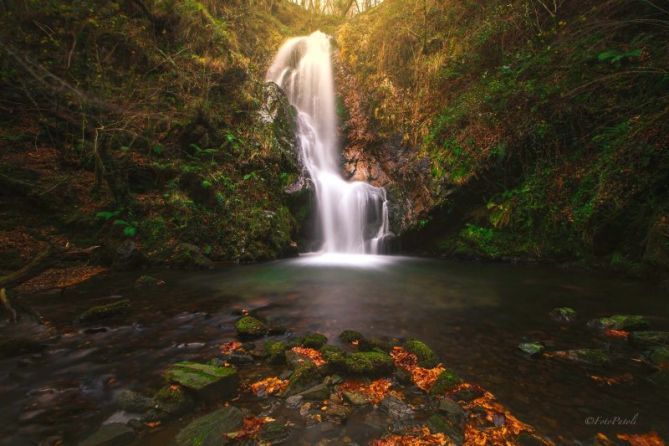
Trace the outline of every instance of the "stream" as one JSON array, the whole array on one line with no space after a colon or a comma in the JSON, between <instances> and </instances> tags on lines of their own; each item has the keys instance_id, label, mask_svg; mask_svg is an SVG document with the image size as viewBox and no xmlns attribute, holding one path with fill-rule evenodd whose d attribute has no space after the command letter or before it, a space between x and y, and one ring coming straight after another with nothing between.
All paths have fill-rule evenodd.
<instances>
[{"instance_id":1,"label":"stream","mask_svg":"<svg viewBox=\"0 0 669 446\"><path fill-rule=\"evenodd\" d=\"M651 372L625 340L605 337L586 326L587 320L612 314L640 314L646 316L654 330L669 330L666 293L646 283L583 272L564 271L546 267L454 262L414 258L365 256L340 258L308 256L248 266L230 266L204 272L157 270L147 272L167 283L157 288L138 289L133 285L141 273L109 273L64 292L31 296L27 302L50 322L45 326L26 324L0 327L0 334L24 335L46 339L46 351L0 360L0 445L77 444L117 411L112 401L114 393L124 387L150 394L162 385L161 373L169 364L183 360L207 361L219 355L219 345L235 339L234 323L243 308L292 332L319 331L334 343L343 329L355 329L369 335L421 339L433 348L447 368L490 391L519 418L558 444L590 444L598 432L610 433L655 431L669 438L669 397L645 379ZM517 345L525 340L542 341L548 351L587 347L610 349L613 360L609 367L595 368L548 358L530 358L518 350ZM274 417L284 414L296 424L289 444L314 444L334 432L300 424L300 417L280 403L243 398L237 403L257 412L273 405ZM122 296L131 300L132 312L127 318L102 325L84 326L72 321L85 309L108 301L113 296ZM190 414L140 437L136 444L149 445L169 444L177 431L197 414ZM367 425L355 418L333 430L363 445L372 438ZM568 305L577 311L577 321L561 325L548 317L551 308ZM633 426L591 425L592 417L636 418ZM614 385L596 382L591 376L617 376L627 372L633 376L632 381Z\"/></svg>"}]
</instances>

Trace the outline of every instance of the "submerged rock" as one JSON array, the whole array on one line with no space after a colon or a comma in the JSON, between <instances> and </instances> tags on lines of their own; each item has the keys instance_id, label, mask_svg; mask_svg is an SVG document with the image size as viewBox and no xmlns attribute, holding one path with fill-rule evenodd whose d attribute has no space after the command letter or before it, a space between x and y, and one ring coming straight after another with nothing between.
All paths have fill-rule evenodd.
<instances>
[{"instance_id":1,"label":"submerged rock","mask_svg":"<svg viewBox=\"0 0 669 446\"><path fill-rule=\"evenodd\" d=\"M434 395L444 394L446 392L462 382L462 379L453 372L449 370L444 370L437 378L433 385L430 389L430 393Z\"/></svg>"},{"instance_id":2,"label":"submerged rock","mask_svg":"<svg viewBox=\"0 0 669 446\"><path fill-rule=\"evenodd\" d=\"M380 375L391 372L393 370L394 366L392 359L388 354L380 352L355 352L347 356L344 363L346 369L349 373L372 376Z\"/></svg>"},{"instance_id":3,"label":"submerged rock","mask_svg":"<svg viewBox=\"0 0 669 446\"><path fill-rule=\"evenodd\" d=\"M641 331L630 333L629 342L634 345L640 347L669 346L669 331Z\"/></svg>"},{"instance_id":4,"label":"submerged rock","mask_svg":"<svg viewBox=\"0 0 669 446\"><path fill-rule=\"evenodd\" d=\"M330 389L326 384L322 383L307 389L303 391L298 394L300 396L305 400L319 400L321 401L327 399L330 394Z\"/></svg>"},{"instance_id":5,"label":"submerged rock","mask_svg":"<svg viewBox=\"0 0 669 446\"><path fill-rule=\"evenodd\" d=\"M343 391L343 395L346 401L353 405L360 406L370 404L369 398L365 395L359 392L351 391Z\"/></svg>"},{"instance_id":6,"label":"submerged rock","mask_svg":"<svg viewBox=\"0 0 669 446\"><path fill-rule=\"evenodd\" d=\"M438 363L438 357L431 348L421 341L417 340L408 340L404 345L404 349L411 353L415 354L417 356L419 365L425 368L430 368L435 367Z\"/></svg>"},{"instance_id":7,"label":"submerged rock","mask_svg":"<svg viewBox=\"0 0 669 446\"><path fill-rule=\"evenodd\" d=\"M537 356L541 354L545 349L543 345L537 342L528 342L526 343L522 343L518 345L518 348L525 353L530 356Z\"/></svg>"},{"instance_id":8,"label":"submerged rock","mask_svg":"<svg viewBox=\"0 0 669 446\"><path fill-rule=\"evenodd\" d=\"M573 308L569 307L557 307L552 310L549 314L551 318L559 322L564 322L568 323L574 321L576 317L576 312Z\"/></svg>"},{"instance_id":9,"label":"submerged rock","mask_svg":"<svg viewBox=\"0 0 669 446\"><path fill-rule=\"evenodd\" d=\"M382 410L387 413L394 420L405 420L410 419L414 417L415 413L414 409L408 404L396 397L391 395L388 395L382 400L380 405Z\"/></svg>"},{"instance_id":10,"label":"submerged rock","mask_svg":"<svg viewBox=\"0 0 669 446\"><path fill-rule=\"evenodd\" d=\"M195 406L195 402L191 395L187 393L183 387L178 385L169 385L161 388L154 396L152 402L155 409L160 412L168 416L177 416L186 413Z\"/></svg>"},{"instance_id":11,"label":"submerged rock","mask_svg":"<svg viewBox=\"0 0 669 446\"><path fill-rule=\"evenodd\" d=\"M235 323L235 328L239 336L243 338L251 338L264 336L268 331L267 327L263 322L258 319L251 316L244 316Z\"/></svg>"},{"instance_id":12,"label":"submerged rock","mask_svg":"<svg viewBox=\"0 0 669 446\"><path fill-rule=\"evenodd\" d=\"M93 434L80 443L79 446L123 446L129 444L135 439L135 431L122 423L110 423L103 425Z\"/></svg>"},{"instance_id":13,"label":"submerged rock","mask_svg":"<svg viewBox=\"0 0 669 446\"><path fill-rule=\"evenodd\" d=\"M637 315L613 315L611 316L592 320L587 324L591 327L601 329L624 330L628 331L648 328L649 324L643 316Z\"/></svg>"},{"instance_id":14,"label":"submerged rock","mask_svg":"<svg viewBox=\"0 0 669 446\"><path fill-rule=\"evenodd\" d=\"M550 356L560 359L596 366L600 366L608 364L610 360L608 353L600 349L573 349L571 350L551 352Z\"/></svg>"},{"instance_id":15,"label":"submerged rock","mask_svg":"<svg viewBox=\"0 0 669 446\"><path fill-rule=\"evenodd\" d=\"M209 414L196 419L179 432L176 438L176 442L177 446L211 446L225 445L232 442L225 434L235 432L242 426L243 420L242 412L237 408L230 406L221 409Z\"/></svg>"},{"instance_id":16,"label":"submerged rock","mask_svg":"<svg viewBox=\"0 0 669 446\"><path fill-rule=\"evenodd\" d=\"M179 384L185 388L193 390L200 396L206 399L211 399L216 397L223 398L231 396L236 392L239 380L237 372L234 367L220 367L206 364L190 362L180 362L169 367L165 373L165 376L168 381Z\"/></svg>"},{"instance_id":17,"label":"submerged rock","mask_svg":"<svg viewBox=\"0 0 669 446\"><path fill-rule=\"evenodd\" d=\"M129 313L131 308L129 299L123 299L108 304L95 306L90 308L81 314L78 318L79 322L85 323L96 322L102 320L125 315Z\"/></svg>"},{"instance_id":18,"label":"submerged rock","mask_svg":"<svg viewBox=\"0 0 669 446\"><path fill-rule=\"evenodd\" d=\"M120 389L114 396L114 401L120 409L130 412L137 412L142 413L152 407L152 399L130 389Z\"/></svg>"},{"instance_id":19,"label":"submerged rock","mask_svg":"<svg viewBox=\"0 0 669 446\"><path fill-rule=\"evenodd\" d=\"M151 288L161 286L165 284L165 282L152 276L146 275L141 275L135 282L134 286L138 289Z\"/></svg>"}]
</instances>

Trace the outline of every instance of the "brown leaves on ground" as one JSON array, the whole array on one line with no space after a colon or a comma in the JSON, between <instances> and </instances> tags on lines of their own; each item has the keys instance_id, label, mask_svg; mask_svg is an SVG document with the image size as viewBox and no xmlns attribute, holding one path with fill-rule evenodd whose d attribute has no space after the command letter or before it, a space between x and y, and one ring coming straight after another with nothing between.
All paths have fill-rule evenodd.
<instances>
[{"instance_id":1,"label":"brown leaves on ground","mask_svg":"<svg viewBox=\"0 0 669 446\"><path fill-rule=\"evenodd\" d=\"M485 391L483 395L463 405L464 409L473 413L480 412L481 408L485 414L485 420L494 426L482 425L477 415L471 415L467 421L465 427L465 437L463 446L487 446L510 445L516 444L516 437L522 432L533 433L533 428L514 417L508 409L495 400L495 396ZM477 411L472 410L477 407Z\"/></svg>"},{"instance_id":2,"label":"brown leaves on ground","mask_svg":"<svg viewBox=\"0 0 669 446\"><path fill-rule=\"evenodd\" d=\"M269 377L255 383L251 384L250 389L251 387L252 392L258 396L271 395L282 391L288 386L289 380L282 380L276 377Z\"/></svg>"},{"instance_id":3,"label":"brown leaves on ground","mask_svg":"<svg viewBox=\"0 0 669 446\"><path fill-rule=\"evenodd\" d=\"M258 436L263 425L267 423L275 421L273 418L267 417L248 417L243 420L243 424L241 430L234 432L226 434L228 438L237 440L247 438L254 438Z\"/></svg>"},{"instance_id":4,"label":"brown leaves on ground","mask_svg":"<svg viewBox=\"0 0 669 446\"><path fill-rule=\"evenodd\" d=\"M51 268L22 284L16 288L17 292L28 294L54 289L62 289L74 286L84 282L97 275L107 271L107 268L96 266L78 266L67 268Z\"/></svg>"},{"instance_id":5,"label":"brown leaves on ground","mask_svg":"<svg viewBox=\"0 0 669 446\"><path fill-rule=\"evenodd\" d=\"M379 404L387 395L392 394L396 396L400 396L395 392L391 392L392 383L389 379L384 378L373 381L369 383L365 383L353 380L347 381L339 385L338 390L340 393L347 392L352 392L362 394L373 404Z\"/></svg>"},{"instance_id":6,"label":"brown leaves on ground","mask_svg":"<svg viewBox=\"0 0 669 446\"><path fill-rule=\"evenodd\" d=\"M625 374L614 376L610 376L590 375L590 378L594 381L599 384L603 384L611 386L614 385L632 382L634 380L634 376L630 373L623 373Z\"/></svg>"},{"instance_id":7,"label":"brown leaves on ground","mask_svg":"<svg viewBox=\"0 0 669 446\"><path fill-rule=\"evenodd\" d=\"M222 344L219 348L220 352L224 355L228 355L235 351L240 349L242 347L242 343L237 341L233 341Z\"/></svg>"},{"instance_id":8,"label":"brown leaves on ground","mask_svg":"<svg viewBox=\"0 0 669 446\"><path fill-rule=\"evenodd\" d=\"M622 330L620 330L608 329L604 331L604 335L611 338L627 339L629 335L629 332Z\"/></svg>"},{"instance_id":9,"label":"brown leaves on ground","mask_svg":"<svg viewBox=\"0 0 669 446\"><path fill-rule=\"evenodd\" d=\"M617 436L619 440L627 441L630 445L635 446L665 446L665 443L659 436L656 432L650 432L645 434L618 434Z\"/></svg>"},{"instance_id":10,"label":"brown leaves on ground","mask_svg":"<svg viewBox=\"0 0 669 446\"><path fill-rule=\"evenodd\" d=\"M413 432L403 435L391 435L381 439L373 440L370 444L370 446L449 446L454 444L445 434L441 433L433 434L427 426L423 426L421 427L417 427Z\"/></svg>"},{"instance_id":11,"label":"brown leaves on ground","mask_svg":"<svg viewBox=\"0 0 669 446\"><path fill-rule=\"evenodd\" d=\"M326 364L326 362L320 352L316 350L311 348L301 347L293 347L291 350L298 355L306 358L313 362L318 368Z\"/></svg>"},{"instance_id":12,"label":"brown leaves on ground","mask_svg":"<svg viewBox=\"0 0 669 446\"><path fill-rule=\"evenodd\" d=\"M412 381L416 386L425 391L429 391L440 374L446 370L441 364L433 368L429 369L418 366L418 359L416 355L407 351L400 347L394 347L390 354L394 362L396 367L401 368L407 371L411 374Z\"/></svg>"}]
</instances>

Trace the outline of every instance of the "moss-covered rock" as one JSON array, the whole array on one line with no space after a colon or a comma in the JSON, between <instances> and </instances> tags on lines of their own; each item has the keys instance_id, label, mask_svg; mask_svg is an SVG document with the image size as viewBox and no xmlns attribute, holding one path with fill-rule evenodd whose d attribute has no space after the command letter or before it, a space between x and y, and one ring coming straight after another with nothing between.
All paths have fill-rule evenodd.
<instances>
[{"instance_id":1,"label":"moss-covered rock","mask_svg":"<svg viewBox=\"0 0 669 446\"><path fill-rule=\"evenodd\" d=\"M158 411L163 413L168 416L177 416L186 413L195 406L195 402L193 398L182 386L176 385L167 385L158 390L158 392L154 395L152 400L154 408Z\"/></svg>"},{"instance_id":2,"label":"moss-covered rock","mask_svg":"<svg viewBox=\"0 0 669 446\"><path fill-rule=\"evenodd\" d=\"M171 263L184 269L213 269L214 265L212 261L205 255L202 252L198 246L188 243L180 243L175 249L170 259Z\"/></svg>"},{"instance_id":3,"label":"moss-covered rock","mask_svg":"<svg viewBox=\"0 0 669 446\"><path fill-rule=\"evenodd\" d=\"M196 419L179 432L176 438L176 442L177 446L191 446L226 445L232 441L225 434L237 431L241 428L243 421L243 416L241 411L234 407L228 406L209 414Z\"/></svg>"},{"instance_id":4,"label":"moss-covered rock","mask_svg":"<svg viewBox=\"0 0 669 446\"><path fill-rule=\"evenodd\" d=\"M537 342L528 342L524 343L518 344L518 348L525 353L530 356L538 356L544 351L545 347L541 344Z\"/></svg>"},{"instance_id":5,"label":"moss-covered rock","mask_svg":"<svg viewBox=\"0 0 669 446\"><path fill-rule=\"evenodd\" d=\"M312 362L304 362L299 365L292 373L289 379L289 382L287 387L282 394L282 396L288 397L299 393L318 384L320 380L320 374L318 369Z\"/></svg>"},{"instance_id":6,"label":"moss-covered rock","mask_svg":"<svg viewBox=\"0 0 669 446\"><path fill-rule=\"evenodd\" d=\"M343 330L338 336L338 337L342 342L351 344L349 343L358 342L365 338L364 337L360 332L352 330Z\"/></svg>"},{"instance_id":7,"label":"moss-covered rock","mask_svg":"<svg viewBox=\"0 0 669 446\"><path fill-rule=\"evenodd\" d=\"M649 323L643 316L637 315L612 315L612 316L591 320L588 324L589 326L600 329L628 330L637 330L649 328Z\"/></svg>"},{"instance_id":8,"label":"moss-covered rock","mask_svg":"<svg viewBox=\"0 0 669 446\"><path fill-rule=\"evenodd\" d=\"M463 429L459 427L459 424L454 422L448 418L438 414L433 414L426 420L431 433L443 433L457 444L461 444L464 437Z\"/></svg>"},{"instance_id":9,"label":"moss-covered rock","mask_svg":"<svg viewBox=\"0 0 669 446\"><path fill-rule=\"evenodd\" d=\"M570 350L552 352L551 356L559 359L581 363L589 365L598 366L607 365L610 361L609 355L606 351L599 349L574 349Z\"/></svg>"},{"instance_id":10,"label":"moss-covered rock","mask_svg":"<svg viewBox=\"0 0 669 446\"><path fill-rule=\"evenodd\" d=\"M284 363L286 359L285 352L288 348L288 346L285 342L281 341L267 341L264 346L264 350L267 356L269 362L273 364L279 364Z\"/></svg>"},{"instance_id":11,"label":"moss-covered rock","mask_svg":"<svg viewBox=\"0 0 669 446\"><path fill-rule=\"evenodd\" d=\"M439 395L443 394L454 387L462 382L462 379L453 372L449 370L444 370L438 377L430 389L430 393L434 395Z\"/></svg>"},{"instance_id":12,"label":"moss-covered rock","mask_svg":"<svg viewBox=\"0 0 669 446\"><path fill-rule=\"evenodd\" d=\"M573 308L569 307L557 307L552 310L549 314L551 318L559 322L571 322L575 320L576 316L576 312Z\"/></svg>"},{"instance_id":13,"label":"moss-covered rock","mask_svg":"<svg viewBox=\"0 0 669 446\"><path fill-rule=\"evenodd\" d=\"M142 413L152 407L152 399L129 389L120 389L114 396L114 401L117 406L124 411L131 412Z\"/></svg>"},{"instance_id":14,"label":"moss-covered rock","mask_svg":"<svg viewBox=\"0 0 669 446\"><path fill-rule=\"evenodd\" d=\"M345 365L346 355L341 349L335 346L331 345L324 345L320 350L323 357L327 363L329 368L333 370L339 370L343 369Z\"/></svg>"},{"instance_id":15,"label":"moss-covered rock","mask_svg":"<svg viewBox=\"0 0 669 446\"><path fill-rule=\"evenodd\" d=\"M78 317L78 321L82 323L91 323L126 315L130 312L131 306L129 300L123 299L108 304L95 306L90 308L84 312Z\"/></svg>"},{"instance_id":16,"label":"moss-covered rock","mask_svg":"<svg viewBox=\"0 0 669 446\"><path fill-rule=\"evenodd\" d=\"M136 280L134 285L136 289L141 289L152 288L164 285L165 283L164 281L149 275L142 275Z\"/></svg>"},{"instance_id":17,"label":"moss-covered rock","mask_svg":"<svg viewBox=\"0 0 669 446\"><path fill-rule=\"evenodd\" d=\"M388 354L381 352L356 352L348 355L345 360L344 365L347 372L360 375L375 376L389 373L393 370L394 366L392 359Z\"/></svg>"},{"instance_id":18,"label":"moss-covered rock","mask_svg":"<svg viewBox=\"0 0 669 446\"><path fill-rule=\"evenodd\" d=\"M435 367L438 363L438 357L431 348L421 341L417 340L408 340L403 346L405 350L416 355L418 359L418 362L421 367L430 368Z\"/></svg>"},{"instance_id":19,"label":"moss-covered rock","mask_svg":"<svg viewBox=\"0 0 669 446\"><path fill-rule=\"evenodd\" d=\"M326 336L319 333L309 333L301 338L301 345L308 348L319 349L327 343L328 339Z\"/></svg>"},{"instance_id":20,"label":"moss-covered rock","mask_svg":"<svg viewBox=\"0 0 669 446\"><path fill-rule=\"evenodd\" d=\"M259 437L262 443L265 444L279 444L285 442L289 436L289 432L287 427L283 423L276 421L275 421L264 424L261 428Z\"/></svg>"},{"instance_id":21,"label":"moss-covered rock","mask_svg":"<svg viewBox=\"0 0 669 446\"><path fill-rule=\"evenodd\" d=\"M166 370L165 375L166 379L170 382L178 384L197 393L197 395L207 400L214 398L224 398L232 396L236 392L239 380L237 372L234 367L220 367L212 365L192 362L180 362L172 365Z\"/></svg>"},{"instance_id":22,"label":"moss-covered rock","mask_svg":"<svg viewBox=\"0 0 669 446\"><path fill-rule=\"evenodd\" d=\"M629 342L634 345L640 347L669 346L669 331L641 331L630 333Z\"/></svg>"},{"instance_id":23,"label":"moss-covered rock","mask_svg":"<svg viewBox=\"0 0 669 446\"><path fill-rule=\"evenodd\" d=\"M368 338L364 338L359 341L359 350L364 351L377 351L390 352L393 346L393 343L387 339L379 337L370 337Z\"/></svg>"},{"instance_id":24,"label":"moss-covered rock","mask_svg":"<svg viewBox=\"0 0 669 446\"><path fill-rule=\"evenodd\" d=\"M251 316L244 316L235 323L235 328L239 337L246 338L252 338L259 337L265 335L268 331L267 325L258 319Z\"/></svg>"}]
</instances>

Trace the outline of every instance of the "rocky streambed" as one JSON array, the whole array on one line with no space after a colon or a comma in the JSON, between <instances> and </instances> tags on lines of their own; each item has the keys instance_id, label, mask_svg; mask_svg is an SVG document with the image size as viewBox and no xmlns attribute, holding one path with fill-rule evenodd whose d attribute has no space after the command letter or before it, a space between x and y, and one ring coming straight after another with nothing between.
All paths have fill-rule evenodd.
<instances>
[{"instance_id":1,"label":"rocky streambed","mask_svg":"<svg viewBox=\"0 0 669 446\"><path fill-rule=\"evenodd\" d=\"M564 278L560 272L531 271L532 281L517 282L528 270L479 265L472 272L457 264L404 260L401 265L355 268L282 262L201 273L166 271L115 274L95 279L62 293L31 296L24 301L49 321L40 325L25 317L22 322L0 327L1 432L3 445L110 444L140 445L293 444L297 445L568 444L662 444L668 433L662 414L668 409L668 323L662 305L648 288L635 302L618 299L615 289L628 293L640 284L597 282L574 277L567 289L554 290ZM504 299L496 292L515 280L516 296ZM411 282L397 280L398 276L415 279Z\"/></svg>"}]
</instances>

